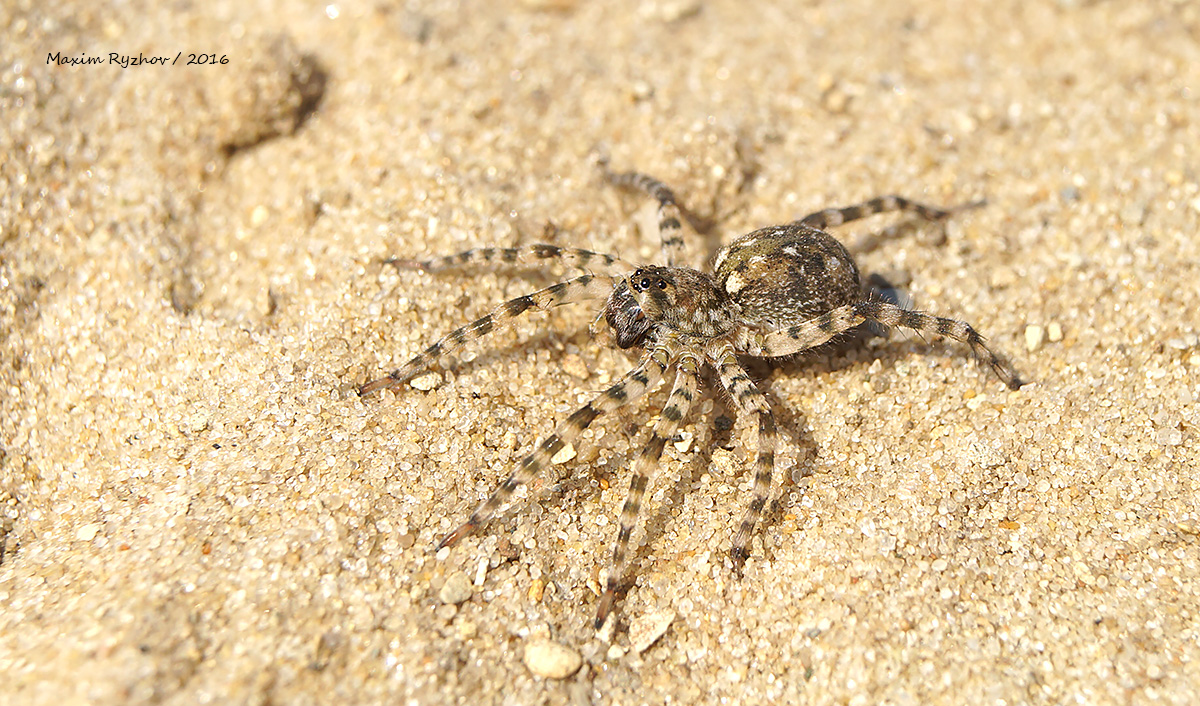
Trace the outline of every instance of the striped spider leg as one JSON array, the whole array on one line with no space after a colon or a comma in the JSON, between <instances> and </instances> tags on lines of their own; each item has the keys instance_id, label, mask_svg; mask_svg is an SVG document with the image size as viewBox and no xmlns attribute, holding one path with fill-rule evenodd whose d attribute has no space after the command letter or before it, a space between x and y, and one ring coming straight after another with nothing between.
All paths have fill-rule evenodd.
<instances>
[{"instance_id":1,"label":"striped spider leg","mask_svg":"<svg viewBox=\"0 0 1200 706\"><path fill-rule=\"evenodd\" d=\"M620 515L618 534L604 592L601 597L595 620L595 629L600 629L611 610L626 573L628 546L637 523L644 495L656 469L666 444L675 434L681 423L685 419L699 388L700 382L699 371L700 361L690 353L680 358L676 366L676 376L673 388L651 432L649 439L636 460L629 490Z\"/></svg>"},{"instance_id":2,"label":"striped spider leg","mask_svg":"<svg viewBox=\"0 0 1200 706\"><path fill-rule=\"evenodd\" d=\"M682 228L680 209L673 191L660 181L648 175L636 172L615 173L610 170L606 160L600 159L599 166L605 179L614 186L640 191L658 201L658 227L664 260L668 266L677 266L684 261L684 242L681 236Z\"/></svg>"},{"instance_id":3,"label":"striped spider leg","mask_svg":"<svg viewBox=\"0 0 1200 706\"><path fill-rule=\"evenodd\" d=\"M597 417L627 404L638 398L659 381L668 368L670 352L663 348L656 348L644 355L640 364L590 402L577 410L558 426L556 430L539 444L497 488L491 495L477 507L468 520L443 538L437 547L452 546L464 537L473 533L496 513L518 487L529 483L547 466L554 455L569 443L573 442Z\"/></svg>"},{"instance_id":4,"label":"striped spider leg","mask_svg":"<svg viewBox=\"0 0 1200 706\"><path fill-rule=\"evenodd\" d=\"M811 213L792 223L824 231L829 228L874 215L897 211L911 212L929 221L941 221L960 211L982 207L986 203L982 199L946 209L925 205L897 195L888 195L871 199L861 203L845 207L825 209Z\"/></svg>"},{"instance_id":5,"label":"striped spider leg","mask_svg":"<svg viewBox=\"0 0 1200 706\"><path fill-rule=\"evenodd\" d=\"M604 298L611 290L612 286L609 277L586 274L510 300L482 317L451 332L384 377L368 382L359 388L360 395L366 395L381 389L393 388L411 379L438 361L441 357L510 323L525 312L536 309L549 310L557 306L581 300Z\"/></svg>"},{"instance_id":6,"label":"striped spider leg","mask_svg":"<svg viewBox=\"0 0 1200 706\"><path fill-rule=\"evenodd\" d=\"M558 261L567 265L590 271L610 272L616 270L628 270L631 265L612 255L576 248L567 248L546 244L532 244L508 248L485 247L472 249L455 254L437 257L422 261L390 257L384 262L403 270L416 270L428 272L439 272L453 268L474 265L490 266L503 265L534 264L550 261Z\"/></svg>"},{"instance_id":7,"label":"striped spider leg","mask_svg":"<svg viewBox=\"0 0 1200 706\"><path fill-rule=\"evenodd\" d=\"M720 353L716 367L721 383L740 414L755 414L758 420L757 435L757 450L751 500L732 542L731 555L735 567L740 567L749 555L748 546L754 529L760 517L769 495L773 468L777 434L775 422L765 395L753 382L745 370L738 362L734 348L730 346Z\"/></svg>"},{"instance_id":8,"label":"striped spider leg","mask_svg":"<svg viewBox=\"0 0 1200 706\"><path fill-rule=\"evenodd\" d=\"M865 322L874 322L886 327L897 327L912 330L923 336L939 336L966 343L978 359L986 363L1009 389L1017 390L1025 383L1012 366L986 345L983 337L968 323L908 309L890 303L865 299L850 305L845 305L802 323L764 335L747 332L741 345L749 355L761 357L778 357L790 355L816 347Z\"/></svg>"}]
</instances>

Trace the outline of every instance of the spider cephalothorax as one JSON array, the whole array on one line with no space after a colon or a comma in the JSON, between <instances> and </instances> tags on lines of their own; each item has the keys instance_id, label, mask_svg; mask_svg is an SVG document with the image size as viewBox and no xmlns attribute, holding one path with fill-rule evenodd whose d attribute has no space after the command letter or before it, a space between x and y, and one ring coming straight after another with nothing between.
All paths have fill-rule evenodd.
<instances>
[{"instance_id":1,"label":"spider cephalothorax","mask_svg":"<svg viewBox=\"0 0 1200 706\"><path fill-rule=\"evenodd\" d=\"M717 284L711 275L688 268L646 265L617 280L605 308L604 318L614 330L619 347L626 348L645 343L646 336L656 328L693 336L711 338L727 334L734 328L739 308Z\"/></svg>"},{"instance_id":2,"label":"spider cephalothorax","mask_svg":"<svg viewBox=\"0 0 1200 706\"><path fill-rule=\"evenodd\" d=\"M682 250L680 214L673 193L656 179L636 173L605 173L612 183L645 191L659 201L659 228L666 265L631 266L611 255L549 245L474 250L428 261L390 260L400 267L433 271L475 263L557 260L591 272L509 301L487 315L447 335L389 375L361 386L361 394L402 384L450 352L527 312L585 299L606 299L599 316L612 328L620 348L642 348L640 363L620 380L564 420L459 527L444 537L439 546L450 546L488 522L519 486L532 480L557 452L576 439L598 416L634 400L657 384L670 370L676 371L671 392L634 466L629 491L622 510L607 583L597 609L597 628L606 620L625 578L628 547L652 473L668 440L675 435L701 385L700 373L707 366L740 413L757 417L757 448L752 498L732 542L732 556L738 566L747 557L749 543L770 491L776 439L775 422L765 397L739 363L738 356L782 357L808 350L866 322L906 328L927 336L942 336L966 343L1013 390L1022 385L1015 372L985 345L982 337L967 323L914 311L869 295L861 283L859 271L848 251L823 229L877 213L904 210L938 221L953 213L888 195L853 207L820 211L789 224L764 228L741 236L716 254L711 274L678 265Z\"/></svg>"}]
</instances>

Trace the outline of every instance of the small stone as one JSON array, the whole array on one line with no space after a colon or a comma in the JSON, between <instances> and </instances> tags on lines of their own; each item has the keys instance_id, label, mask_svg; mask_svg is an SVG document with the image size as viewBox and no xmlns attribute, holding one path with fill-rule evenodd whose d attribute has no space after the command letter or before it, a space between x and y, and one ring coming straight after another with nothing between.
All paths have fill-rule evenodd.
<instances>
[{"instance_id":1,"label":"small stone","mask_svg":"<svg viewBox=\"0 0 1200 706\"><path fill-rule=\"evenodd\" d=\"M699 13L701 9L701 2L698 0L669 0L659 5L659 14L662 20L669 23L678 21L692 17Z\"/></svg>"},{"instance_id":2,"label":"small stone","mask_svg":"<svg viewBox=\"0 0 1200 706\"><path fill-rule=\"evenodd\" d=\"M958 112L952 115L952 120L954 121L955 127L960 133L967 134L975 132L978 127L977 121L969 114L962 112Z\"/></svg>"},{"instance_id":3,"label":"small stone","mask_svg":"<svg viewBox=\"0 0 1200 706\"><path fill-rule=\"evenodd\" d=\"M573 444L567 444L555 454L551 459L551 464L559 464L564 463L576 457L576 452Z\"/></svg>"},{"instance_id":4,"label":"small stone","mask_svg":"<svg viewBox=\"0 0 1200 706\"><path fill-rule=\"evenodd\" d=\"M679 453L686 453L691 447L694 437L694 435L690 432L684 431L679 434L679 440L675 441L673 445Z\"/></svg>"},{"instance_id":5,"label":"small stone","mask_svg":"<svg viewBox=\"0 0 1200 706\"><path fill-rule=\"evenodd\" d=\"M1182 442L1182 432L1178 429L1162 429L1157 431L1155 437L1156 442L1160 445L1167 446L1179 446Z\"/></svg>"},{"instance_id":6,"label":"small stone","mask_svg":"<svg viewBox=\"0 0 1200 706\"><path fill-rule=\"evenodd\" d=\"M78 528L76 532L75 536L78 541L89 542L95 538L99 531L99 525L96 523L89 523Z\"/></svg>"},{"instance_id":7,"label":"small stone","mask_svg":"<svg viewBox=\"0 0 1200 706\"><path fill-rule=\"evenodd\" d=\"M1004 289L1014 285L1019 281L1015 272L1011 268L1001 267L992 271L989 277L989 285L994 289Z\"/></svg>"},{"instance_id":8,"label":"small stone","mask_svg":"<svg viewBox=\"0 0 1200 706\"><path fill-rule=\"evenodd\" d=\"M425 391L431 390L441 385L444 381L440 373L430 372L414 378L409 382L410 386L418 390Z\"/></svg>"},{"instance_id":9,"label":"small stone","mask_svg":"<svg viewBox=\"0 0 1200 706\"><path fill-rule=\"evenodd\" d=\"M448 577L438 593L439 599L445 604L459 604L469 599L472 595L472 587L471 582L466 573L460 571L452 574Z\"/></svg>"},{"instance_id":10,"label":"small stone","mask_svg":"<svg viewBox=\"0 0 1200 706\"><path fill-rule=\"evenodd\" d=\"M669 626L676 618L676 612L670 608L645 614L631 621L629 631L631 646L636 653L642 653L657 641L667 630Z\"/></svg>"},{"instance_id":11,"label":"small stone","mask_svg":"<svg viewBox=\"0 0 1200 706\"><path fill-rule=\"evenodd\" d=\"M524 651L523 660L526 666L534 675L552 679L564 679L575 673L582 664L582 658L579 653L563 645L544 639L538 639L527 644Z\"/></svg>"},{"instance_id":12,"label":"small stone","mask_svg":"<svg viewBox=\"0 0 1200 706\"><path fill-rule=\"evenodd\" d=\"M846 112L850 99L846 93L835 86L821 97L822 103L829 112L836 114L840 114Z\"/></svg>"},{"instance_id":13,"label":"small stone","mask_svg":"<svg viewBox=\"0 0 1200 706\"><path fill-rule=\"evenodd\" d=\"M1050 342L1058 342L1062 340L1063 336L1063 332L1061 326L1057 323L1050 323L1047 327L1047 337Z\"/></svg>"},{"instance_id":14,"label":"small stone","mask_svg":"<svg viewBox=\"0 0 1200 706\"><path fill-rule=\"evenodd\" d=\"M643 80L638 80L633 82L631 89L631 97L634 102L639 102L644 101L650 98L654 95L654 90L651 84Z\"/></svg>"},{"instance_id":15,"label":"small stone","mask_svg":"<svg viewBox=\"0 0 1200 706\"><path fill-rule=\"evenodd\" d=\"M575 9L578 0L523 0L523 4L529 9L541 11L567 11Z\"/></svg>"},{"instance_id":16,"label":"small stone","mask_svg":"<svg viewBox=\"0 0 1200 706\"><path fill-rule=\"evenodd\" d=\"M1045 334L1043 326L1030 324L1026 327L1024 332L1026 349L1031 352L1038 350L1042 346Z\"/></svg>"},{"instance_id":17,"label":"small stone","mask_svg":"<svg viewBox=\"0 0 1200 706\"><path fill-rule=\"evenodd\" d=\"M570 354L564 357L562 364L563 370L574 377L581 379L585 379L589 377L590 373L582 357L576 354Z\"/></svg>"},{"instance_id":18,"label":"small stone","mask_svg":"<svg viewBox=\"0 0 1200 706\"><path fill-rule=\"evenodd\" d=\"M257 205L252 211L250 220L253 227L258 227L265 223L268 219L270 214L266 207L262 205Z\"/></svg>"}]
</instances>

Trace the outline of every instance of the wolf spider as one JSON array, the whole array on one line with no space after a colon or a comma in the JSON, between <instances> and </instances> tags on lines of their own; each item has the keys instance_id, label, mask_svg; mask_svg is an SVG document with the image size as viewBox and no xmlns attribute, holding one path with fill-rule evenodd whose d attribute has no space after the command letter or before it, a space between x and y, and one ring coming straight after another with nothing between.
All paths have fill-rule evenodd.
<instances>
[{"instance_id":1,"label":"wolf spider","mask_svg":"<svg viewBox=\"0 0 1200 706\"><path fill-rule=\"evenodd\" d=\"M733 565L739 568L748 556L747 546L769 495L778 433L765 397L738 361L738 355L767 358L791 356L819 345L866 322L962 341L1012 390L1022 386L1016 371L985 345L983 337L968 323L915 311L883 300L862 283L858 269L848 250L824 229L883 212L906 211L937 222L958 210L933 208L898 196L879 197L854 206L818 211L786 225L769 226L739 237L717 253L709 273L683 266L680 209L671 190L658 180L640 173L614 173L602 164L606 179L614 185L640 191L658 201L658 225L665 265L632 265L614 256L573 248L539 244L510 248L482 248L424 261L389 259L400 268L435 272L463 265L560 261L589 273L511 300L483 317L448 334L389 375L362 385L360 395L401 385L449 353L530 311L587 299L606 299L591 329L606 321L620 347L642 349L638 365L590 402L573 413L533 450L463 524L444 537L438 547L452 546L487 523L520 485L529 483L563 447L575 440L597 417L629 403L655 386L671 370L675 371L673 388L636 462L621 516L607 581L594 622L598 630L611 611L627 571L628 548L648 484L663 451L686 416L700 388L702 368L710 366L739 413L757 416L757 450L752 498L732 542Z\"/></svg>"}]
</instances>

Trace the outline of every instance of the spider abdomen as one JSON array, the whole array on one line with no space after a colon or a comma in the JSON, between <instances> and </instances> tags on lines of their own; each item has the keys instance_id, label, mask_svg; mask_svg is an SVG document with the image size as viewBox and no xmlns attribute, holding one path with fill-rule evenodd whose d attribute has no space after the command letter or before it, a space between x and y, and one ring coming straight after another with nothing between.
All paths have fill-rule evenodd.
<instances>
[{"instance_id":1,"label":"spider abdomen","mask_svg":"<svg viewBox=\"0 0 1200 706\"><path fill-rule=\"evenodd\" d=\"M795 223L764 228L742 236L718 252L714 260L714 275L718 285L742 309L744 321L769 329L777 329L792 326L861 299L860 274L851 256L844 246L829 234L805 225Z\"/></svg>"}]
</instances>

